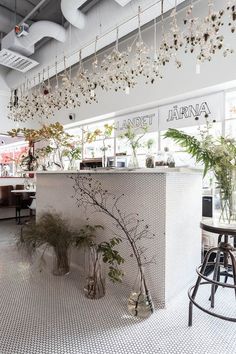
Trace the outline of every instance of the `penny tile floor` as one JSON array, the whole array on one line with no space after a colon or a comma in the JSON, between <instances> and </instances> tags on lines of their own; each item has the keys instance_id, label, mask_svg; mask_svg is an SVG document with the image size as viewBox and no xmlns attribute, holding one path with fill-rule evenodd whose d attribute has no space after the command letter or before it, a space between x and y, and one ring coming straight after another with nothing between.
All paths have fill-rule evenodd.
<instances>
[{"instance_id":1,"label":"penny tile floor","mask_svg":"<svg viewBox=\"0 0 236 354\"><path fill-rule=\"evenodd\" d=\"M231 354L236 353L236 324L220 320L194 309L194 320L192 329L187 327L188 304L187 288L172 301L166 310L157 310L148 320L140 320L133 318L128 315L126 306L129 289L121 285L116 286L108 284L107 295L99 300L88 300L83 294L83 278L75 268L67 277L56 277L46 270L40 272L37 266L31 264L23 258L16 248L14 242L14 234L18 227L11 221L0 221L0 354L70 354L74 353L85 354L93 354L97 353L106 354L159 354ZM217 292L216 301L216 311L236 317L235 299L231 290L223 289ZM200 302L209 308L209 290L203 287L199 296Z\"/></svg>"}]
</instances>

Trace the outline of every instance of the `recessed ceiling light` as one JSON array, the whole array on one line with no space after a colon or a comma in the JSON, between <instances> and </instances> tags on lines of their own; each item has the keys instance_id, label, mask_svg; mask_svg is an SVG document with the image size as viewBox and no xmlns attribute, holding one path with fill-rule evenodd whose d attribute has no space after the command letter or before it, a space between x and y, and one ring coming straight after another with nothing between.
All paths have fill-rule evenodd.
<instances>
[{"instance_id":1,"label":"recessed ceiling light","mask_svg":"<svg viewBox=\"0 0 236 354\"><path fill-rule=\"evenodd\" d=\"M120 6L124 6L128 4L131 0L115 0Z\"/></svg>"}]
</instances>

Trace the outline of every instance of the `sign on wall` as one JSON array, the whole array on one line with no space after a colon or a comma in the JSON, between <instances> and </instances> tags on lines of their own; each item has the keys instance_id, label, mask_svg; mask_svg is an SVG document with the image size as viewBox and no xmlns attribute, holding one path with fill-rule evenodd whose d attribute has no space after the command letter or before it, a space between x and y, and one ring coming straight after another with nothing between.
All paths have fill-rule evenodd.
<instances>
[{"instance_id":1,"label":"sign on wall","mask_svg":"<svg viewBox=\"0 0 236 354\"><path fill-rule=\"evenodd\" d=\"M224 92L219 93L191 99L160 107L159 110L159 130L166 130L169 128L180 128L202 124L206 124L206 119L211 122L218 122L222 120L224 116Z\"/></svg>"},{"instance_id":2,"label":"sign on wall","mask_svg":"<svg viewBox=\"0 0 236 354\"><path fill-rule=\"evenodd\" d=\"M116 130L115 131L116 136L118 136L127 129L128 124L129 125L135 129L137 129L146 126L148 127L148 132L157 132L158 130L158 118L157 109L153 110L143 111L142 112L134 113L116 118L115 121Z\"/></svg>"}]
</instances>

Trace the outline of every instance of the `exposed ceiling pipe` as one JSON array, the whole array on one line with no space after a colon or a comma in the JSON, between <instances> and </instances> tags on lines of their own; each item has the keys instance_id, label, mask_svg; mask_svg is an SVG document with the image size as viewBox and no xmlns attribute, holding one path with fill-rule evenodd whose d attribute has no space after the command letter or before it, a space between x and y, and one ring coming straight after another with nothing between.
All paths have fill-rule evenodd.
<instances>
[{"instance_id":1,"label":"exposed ceiling pipe","mask_svg":"<svg viewBox=\"0 0 236 354\"><path fill-rule=\"evenodd\" d=\"M29 19L31 18L31 17L47 0L41 0L27 15L27 16L23 18L19 24L20 25L25 22Z\"/></svg>"},{"instance_id":2,"label":"exposed ceiling pipe","mask_svg":"<svg viewBox=\"0 0 236 354\"><path fill-rule=\"evenodd\" d=\"M65 28L58 24L50 21L42 21L44 20L36 22L30 26L29 33L27 36L19 38L19 41L21 45L27 48L29 48L34 45L43 38L46 37L54 38L56 40L64 43L66 41L67 35Z\"/></svg>"},{"instance_id":3,"label":"exposed ceiling pipe","mask_svg":"<svg viewBox=\"0 0 236 354\"><path fill-rule=\"evenodd\" d=\"M79 10L78 9L87 1L85 0L61 0L61 10L63 14L67 21L77 28L82 29L85 27L86 20L86 16Z\"/></svg>"},{"instance_id":4,"label":"exposed ceiling pipe","mask_svg":"<svg viewBox=\"0 0 236 354\"><path fill-rule=\"evenodd\" d=\"M39 21L30 26L29 35L22 37L18 38L16 35L14 30L10 31L2 40L2 49L8 49L15 52L19 53L25 56L31 56L35 51L34 45L44 37L50 37L54 39L63 43L66 41L67 35L67 31L60 25L56 23L49 21Z\"/></svg>"}]
</instances>

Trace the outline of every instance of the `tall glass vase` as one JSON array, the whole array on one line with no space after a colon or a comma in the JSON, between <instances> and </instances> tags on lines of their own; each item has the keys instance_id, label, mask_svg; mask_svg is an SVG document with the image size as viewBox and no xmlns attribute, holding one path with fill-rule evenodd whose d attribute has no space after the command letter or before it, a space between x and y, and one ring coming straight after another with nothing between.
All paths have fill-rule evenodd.
<instances>
[{"instance_id":1,"label":"tall glass vase","mask_svg":"<svg viewBox=\"0 0 236 354\"><path fill-rule=\"evenodd\" d=\"M102 252L98 251L97 246L90 246L86 252L85 259L85 265L87 274L86 283L84 287L84 290L85 296L91 299L98 299L104 296L105 294L105 283L104 266L102 256Z\"/></svg>"},{"instance_id":2,"label":"tall glass vase","mask_svg":"<svg viewBox=\"0 0 236 354\"><path fill-rule=\"evenodd\" d=\"M216 180L214 191L214 197L213 195L214 205L213 214L214 222L224 224L231 224L236 223L236 170L234 170L229 173L225 172L225 180L220 182Z\"/></svg>"},{"instance_id":3,"label":"tall glass vase","mask_svg":"<svg viewBox=\"0 0 236 354\"><path fill-rule=\"evenodd\" d=\"M128 300L128 310L131 315L135 317L142 318L144 319L147 318L153 313L154 309L153 303L148 289L147 286L143 269L140 269L137 276L136 281L133 288Z\"/></svg>"},{"instance_id":4,"label":"tall glass vase","mask_svg":"<svg viewBox=\"0 0 236 354\"><path fill-rule=\"evenodd\" d=\"M131 168L139 168L139 165L137 155L136 149L132 149L132 154L129 161L128 167Z\"/></svg>"},{"instance_id":5,"label":"tall glass vase","mask_svg":"<svg viewBox=\"0 0 236 354\"><path fill-rule=\"evenodd\" d=\"M104 168L108 167L108 159L106 155L106 151L103 151L102 160L102 167Z\"/></svg>"},{"instance_id":6,"label":"tall glass vase","mask_svg":"<svg viewBox=\"0 0 236 354\"><path fill-rule=\"evenodd\" d=\"M54 252L53 265L53 274L58 276L62 276L68 274L70 271L70 262L69 251L68 247L59 245L59 246L53 248Z\"/></svg>"}]
</instances>

